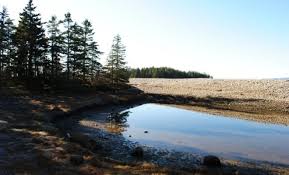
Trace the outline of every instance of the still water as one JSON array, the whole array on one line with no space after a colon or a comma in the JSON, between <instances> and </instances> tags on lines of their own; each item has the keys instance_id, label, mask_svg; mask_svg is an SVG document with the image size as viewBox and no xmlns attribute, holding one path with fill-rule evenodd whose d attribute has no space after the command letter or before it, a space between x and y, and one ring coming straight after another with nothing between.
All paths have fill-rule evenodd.
<instances>
[{"instance_id":1,"label":"still water","mask_svg":"<svg viewBox=\"0 0 289 175\"><path fill-rule=\"evenodd\" d=\"M266 161L285 164L289 164L289 127L280 125L266 124L231 118L190 111L168 106L153 104L146 104L127 110L129 111L126 123L126 127L122 133L127 139L138 142L145 145L161 148L172 149L176 151L192 152L202 154L212 154L224 157L224 158L243 159Z\"/></svg>"}]
</instances>

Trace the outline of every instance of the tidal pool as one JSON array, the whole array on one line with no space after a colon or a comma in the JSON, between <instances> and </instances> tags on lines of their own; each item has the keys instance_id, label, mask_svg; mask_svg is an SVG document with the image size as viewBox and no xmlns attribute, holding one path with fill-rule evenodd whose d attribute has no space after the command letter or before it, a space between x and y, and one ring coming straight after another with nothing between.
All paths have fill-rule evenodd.
<instances>
[{"instance_id":1,"label":"tidal pool","mask_svg":"<svg viewBox=\"0 0 289 175\"><path fill-rule=\"evenodd\" d=\"M261 123L225 117L212 115L205 113L191 111L169 106L154 104L145 104L123 111L128 113L122 134L129 140L135 141L141 144L159 148L172 149L176 151L197 153L200 154L212 154L231 159L243 159L273 162L289 165L289 127L278 125Z\"/></svg>"}]
</instances>

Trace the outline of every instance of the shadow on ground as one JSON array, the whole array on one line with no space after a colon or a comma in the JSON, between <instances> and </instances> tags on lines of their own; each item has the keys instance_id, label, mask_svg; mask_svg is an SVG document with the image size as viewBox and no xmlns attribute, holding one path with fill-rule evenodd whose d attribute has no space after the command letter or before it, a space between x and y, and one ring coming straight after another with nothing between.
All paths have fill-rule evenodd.
<instances>
[{"instance_id":1,"label":"shadow on ground","mask_svg":"<svg viewBox=\"0 0 289 175\"><path fill-rule=\"evenodd\" d=\"M188 172L188 170L175 170L168 167L160 167L152 163L148 163L141 160L133 164L127 164L107 158L103 158L98 152L102 150L92 150L83 146L83 143L71 142L69 138L55 126L54 120L63 116L68 117L73 114L76 114L80 112L96 105L103 105L123 103L127 103L129 95L136 97L130 93L125 93L121 92L117 95L111 95L103 93L80 95L42 95L44 94L33 95L26 93L9 94L1 93L0 100L0 174L10 175L15 174L38 174L42 175L61 174L85 174L89 175L94 174L186 174L244 174L252 172L255 174L274 174L281 169L260 169L257 167L250 167L239 165L227 165L221 169L213 169L201 166ZM205 100L195 99L205 103L212 104L217 100L224 103L230 101L227 99L209 99ZM94 138L96 143L98 138ZM168 96L167 98L176 98Z\"/></svg>"},{"instance_id":2,"label":"shadow on ground","mask_svg":"<svg viewBox=\"0 0 289 175\"><path fill-rule=\"evenodd\" d=\"M284 114L288 116L289 112L279 107L278 104L270 103L269 102L262 99L239 99L231 98L217 97L213 97L209 96L202 98L191 96L174 95L160 94L147 94L147 98L149 102L166 104L187 105L195 106L204 107L208 109L225 110L229 111L246 113L251 114L278 114L282 115Z\"/></svg>"}]
</instances>

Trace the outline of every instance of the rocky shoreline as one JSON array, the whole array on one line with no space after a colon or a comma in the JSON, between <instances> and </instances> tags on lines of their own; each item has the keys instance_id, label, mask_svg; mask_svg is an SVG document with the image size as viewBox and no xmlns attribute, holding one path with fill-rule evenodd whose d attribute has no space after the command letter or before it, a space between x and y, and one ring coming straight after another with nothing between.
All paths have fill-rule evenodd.
<instances>
[{"instance_id":1,"label":"rocky shoreline","mask_svg":"<svg viewBox=\"0 0 289 175\"><path fill-rule=\"evenodd\" d=\"M203 162L207 154L191 153L181 152L159 148L155 148L143 145L139 145L138 143L132 142L124 138L119 131L120 130L114 128L115 133L108 131L105 125L107 124L105 118L111 111L116 110L121 111L128 108L122 106L114 106L108 107L104 110L103 109L88 111L82 114L82 117L77 116L72 128L74 129L67 132L75 132L83 134L92 138L96 139L103 149L101 151L104 157L129 164L136 164L140 162L146 162L151 163L160 167L168 167L175 170L182 171L189 174L193 172L198 173L205 174L212 169L222 174L277 174L280 172L287 172L289 167L283 167L283 165L278 165L274 163L248 160L233 160L221 159L222 164L222 168L215 168L204 166ZM143 151L143 156L137 157L131 155L135 149L140 147ZM91 112L98 117L94 116L91 122Z\"/></svg>"},{"instance_id":2,"label":"rocky shoreline","mask_svg":"<svg viewBox=\"0 0 289 175\"><path fill-rule=\"evenodd\" d=\"M226 116L268 123L289 125L289 80L224 80L202 79L131 79L129 84L143 91L147 94L149 102L176 105L185 105L189 109L218 114Z\"/></svg>"},{"instance_id":3,"label":"rocky shoreline","mask_svg":"<svg viewBox=\"0 0 289 175\"><path fill-rule=\"evenodd\" d=\"M125 104L129 106L138 102L159 102L164 103L173 102L174 98L164 100L158 96L140 93L133 90L115 95L109 95L105 93L99 94L92 94L78 96L72 95L62 96L37 95L25 94L15 96L3 95L0 98L0 139L0 173L11 174L94 174L150 174L154 173L167 174L207 174L211 172L222 174L283 174L289 172L289 168L278 165L262 163L258 164L226 160L222 160L223 167L219 168L210 168L201 164L202 158L198 155L190 155L182 153L145 147L136 143L129 143L119 135L115 135L108 133L101 129L95 132L96 136L92 138L84 134L82 130L71 132L71 128L75 122L81 119L80 113L93 109L98 108L112 107L120 109L118 105ZM144 159L139 160L131 157L131 153L136 146L142 146L144 150ZM76 139L71 138L75 134L81 136ZM120 145L116 150L111 146ZM61 120L66 122L59 125Z\"/></svg>"},{"instance_id":4,"label":"rocky shoreline","mask_svg":"<svg viewBox=\"0 0 289 175\"><path fill-rule=\"evenodd\" d=\"M194 169L199 165L201 165L201 157L196 154L186 154L181 152L171 151L164 149L160 149L149 147L144 145L140 145L139 143L130 141L124 138L119 131L117 126L115 124L115 132L111 132L107 131L106 126L106 116L113 110L120 110L128 109L124 106L109 106L104 110L100 110L96 112L100 113L98 122L93 122L89 121L89 117L87 118L84 116L90 116L89 112L83 113L83 118L79 118L77 115L74 120L70 118L71 127L64 130L68 133L73 133L77 135L80 133L91 138L96 138L97 142L101 145L101 154L112 159L123 162L129 164L134 164L140 161L150 162L159 166L183 170ZM133 155L134 151L139 148L141 149L141 155ZM67 123L67 119L61 122L63 123Z\"/></svg>"}]
</instances>

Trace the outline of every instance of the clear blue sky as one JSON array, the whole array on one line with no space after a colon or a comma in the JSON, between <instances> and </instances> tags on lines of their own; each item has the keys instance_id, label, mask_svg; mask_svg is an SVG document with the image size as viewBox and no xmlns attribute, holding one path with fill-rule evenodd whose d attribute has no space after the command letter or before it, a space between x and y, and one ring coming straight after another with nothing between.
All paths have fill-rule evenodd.
<instances>
[{"instance_id":1,"label":"clear blue sky","mask_svg":"<svg viewBox=\"0 0 289 175\"><path fill-rule=\"evenodd\" d=\"M103 63L109 50L113 36L118 33L123 37L124 43L127 47L127 60L130 67L167 66L183 70L193 70L210 73L216 78L262 78L289 77L289 0L284 0L33 0L45 22L52 14L62 18L65 12L70 11L74 20L80 22L87 18L92 21L96 33L95 37L99 44L101 51L106 52L102 57ZM18 21L18 15L29 0L1 0L0 6L6 5L12 17Z\"/></svg>"}]
</instances>

